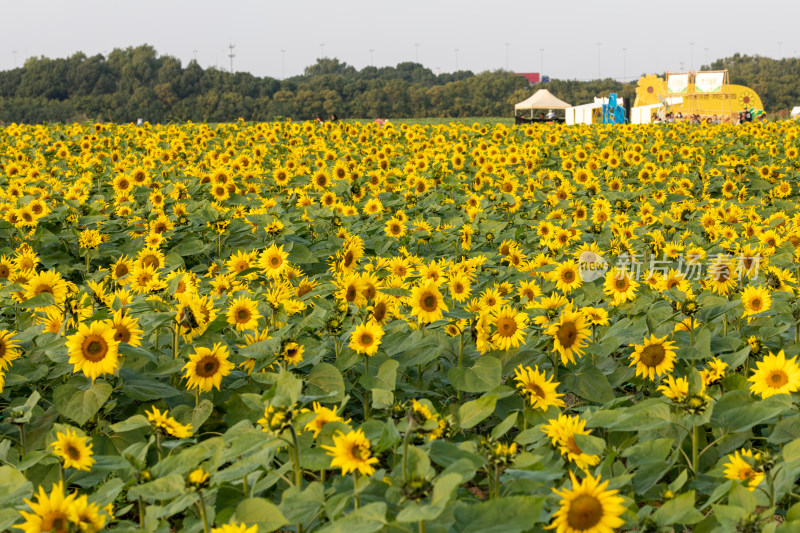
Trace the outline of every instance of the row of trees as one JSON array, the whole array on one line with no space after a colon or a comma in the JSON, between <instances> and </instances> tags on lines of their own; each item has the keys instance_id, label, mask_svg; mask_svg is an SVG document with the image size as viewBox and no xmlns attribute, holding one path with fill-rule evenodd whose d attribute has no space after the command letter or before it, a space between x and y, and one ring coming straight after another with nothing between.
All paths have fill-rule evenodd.
<instances>
[{"instance_id":1,"label":"row of trees","mask_svg":"<svg viewBox=\"0 0 800 533\"><path fill-rule=\"evenodd\" d=\"M408 62L392 67L367 67L359 70L336 59L324 58L306 68L303 75L281 80L240 72L232 74L215 68L204 69L194 60L184 67L178 59L165 55L159 56L153 46L144 45L113 50L107 57L100 55L89 57L81 52L65 59L29 58L23 67L0 73L0 122L72 121L85 119L128 122L141 118L153 122L181 121L185 120L217 122L240 118L259 121L281 118L304 119L335 113L341 117L372 118L498 116L510 115L513 104L531 95L532 89L524 78L507 71L494 71L475 74L469 71L438 75L418 63ZM731 82L749 86L759 93L767 110L785 109L800 102L800 61L793 59L775 60L738 55L717 61L710 68L729 68ZM615 92L633 101L636 86L607 79L587 82L555 80L536 86L546 88L564 100L576 104L591 101L592 97Z\"/></svg>"}]
</instances>

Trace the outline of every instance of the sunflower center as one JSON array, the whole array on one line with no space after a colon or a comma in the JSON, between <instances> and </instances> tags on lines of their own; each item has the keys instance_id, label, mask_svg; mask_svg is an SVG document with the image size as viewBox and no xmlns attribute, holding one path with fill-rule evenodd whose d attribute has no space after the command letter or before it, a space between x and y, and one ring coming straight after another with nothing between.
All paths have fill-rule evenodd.
<instances>
[{"instance_id":1,"label":"sunflower center","mask_svg":"<svg viewBox=\"0 0 800 533\"><path fill-rule=\"evenodd\" d=\"M368 347L372 345L374 340L372 334L368 333L362 333L359 340L361 345L365 347Z\"/></svg>"},{"instance_id":2,"label":"sunflower center","mask_svg":"<svg viewBox=\"0 0 800 533\"><path fill-rule=\"evenodd\" d=\"M198 362L196 366L196 372L200 377L205 378L209 378L214 376L219 368L220 364L218 360L214 357L210 355L207 355Z\"/></svg>"},{"instance_id":3,"label":"sunflower center","mask_svg":"<svg viewBox=\"0 0 800 533\"><path fill-rule=\"evenodd\" d=\"M365 447L360 445L356 445L353 449L353 455L354 459L363 461L369 458L370 454L369 449Z\"/></svg>"},{"instance_id":4,"label":"sunflower center","mask_svg":"<svg viewBox=\"0 0 800 533\"><path fill-rule=\"evenodd\" d=\"M355 286L351 285L347 287L347 288L345 296L346 301L351 302L355 301L355 299L357 296L358 292Z\"/></svg>"},{"instance_id":5,"label":"sunflower center","mask_svg":"<svg viewBox=\"0 0 800 533\"><path fill-rule=\"evenodd\" d=\"M666 358L666 353L662 345L650 345L644 348L640 356L640 360L646 367L655 368Z\"/></svg>"},{"instance_id":6,"label":"sunflower center","mask_svg":"<svg viewBox=\"0 0 800 533\"><path fill-rule=\"evenodd\" d=\"M97 335L89 335L83 343L83 354L84 358L94 363L98 362L103 360L107 353L108 349L106 342L103 338Z\"/></svg>"},{"instance_id":7,"label":"sunflower center","mask_svg":"<svg viewBox=\"0 0 800 533\"><path fill-rule=\"evenodd\" d=\"M424 311L431 312L436 310L437 306L437 299L435 295L431 294L425 294L421 299L421 306Z\"/></svg>"},{"instance_id":8,"label":"sunflower center","mask_svg":"<svg viewBox=\"0 0 800 533\"><path fill-rule=\"evenodd\" d=\"M577 455L579 455L583 453L581 449L577 444L575 440L573 435L570 435L567 440L566 445L570 453Z\"/></svg>"},{"instance_id":9,"label":"sunflower center","mask_svg":"<svg viewBox=\"0 0 800 533\"><path fill-rule=\"evenodd\" d=\"M780 370L776 370L771 372L767 378L767 381L771 387L776 388L782 387L787 384L789 380L787 375L784 371Z\"/></svg>"},{"instance_id":10,"label":"sunflower center","mask_svg":"<svg viewBox=\"0 0 800 533\"><path fill-rule=\"evenodd\" d=\"M68 517L61 511L54 511L56 512L48 513L41 522L41 531L49 531L55 533L65 533L68 531L69 521Z\"/></svg>"},{"instance_id":11,"label":"sunflower center","mask_svg":"<svg viewBox=\"0 0 800 533\"><path fill-rule=\"evenodd\" d=\"M79 450L75 447L70 445L65 450L67 454L72 460L76 460L80 459L81 455Z\"/></svg>"},{"instance_id":12,"label":"sunflower center","mask_svg":"<svg viewBox=\"0 0 800 533\"><path fill-rule=\"evenodd\" d=\"M0 265L0 279L7 279L9 274L10 274L10 271L8 267L4 265Z\"/></svg>"},{"instance_id":13,"label":"sunflower center","mask_svg":"<svg viewBox=\"0 0 800 533\"><path fill-rule=\"evenodd\" d=\"M623 278L616 278L614 286L618 291L623 292L627 290L629 286L629 285L628 281L626 277L621 277Z\"/></svg>"},{"instance_id":14,"label":"sunflower center","mask_svg":"<svg viewBox=\"0 0 800 533\"><path fill-rule=\"evenodd\" d=\"M378 303L374 306L372 314L374 319L379 322L383 321L386 315L387 311L386 304L382 303Z\"/></svg>"},{"instance_id":15,"label":"sunflower center","mask_svg":"<svg viewBox=\"0 0 800 533\"><path fill-rule=\"evenodd\" d=\"M51 293L49 294L54 295L54 291L52 287L46 284L40 284L42 285L38 285L34 291L34 294L37 295L44 292Z\"/></svg>"},{"instance_id":16,"label":"sunflower center","mask_svg":"<svg viewBox=\"0 0 800 533\"><path fill-rule=\"evenodd\" d=\"M755 297L757 298L752 299L750 303L751 310L752 309L756 311L759 310L763 307L763 302L761 298Z\"/></svg>"},{"instance_id":17,"label":"sunflower center","mask_svg":"<svg viewBox=\"0 0 800 533\"><path fill-rule=\"evenodd\" d=\"M572 283L575 279L575 274L572 270L568 270L562 273L562 280L566 283Z\"/></svg>"},{"instance_id":18,"label":"sunflower center","mask_svg":"<svg viewBox=\"0 0 800 533\"><path fill-rule=\"evenodd\" d=\"M150 255L146 256L142 259L142 264L146 267L152 267L157 268L159 264L159 261L157 257Z\"/></svg>"},{"instance_id":19,"label":"sunflower center","mask_svg":"<svg viewBox=\"0 0 800 533\"><path fill-rule=\"evenodd\" d=\"M603 516L603 507L600 501L594 496L587 494L581 494L570 503L567 518L567 522L570 527L579 531L591 529L600 522Z\"/></svg>"},{"instance_id":20,"label":"sunflower center","mask_svg":"<svg viewBox=\"0 0 800 533\"><path fill-rule=\"evenodd\" d=\"M117 326L115 334L114 339L119 342L123 342L128 343L131 337L130 331L126 327L122 326Z\"/></svg>"},{"instance_id":21,"label":"sunflower center","mask_svg":"<svg viewBox=\"0 0 800 533\"><path fill-rule=\"evenodd\" d=\"M245 309L239 309L236 314L237 320L242 323L249 321L250 317L251 316L249 311Z\"/></svg>"},{"instance_id":22,"label":"sunflower center","mask_svg":"<svg viewBox=\"0 0 800 533\"><path fill-rule=\"evenodd\" d=\"M500 317L497 322L498 333L502 336L507 337L511 337L516 332L517 328L516 322L513 318L507 317Z\"/></svg>"},{"instance_id":23,"label":"sunflower center","mask_svg":"<svg viewBox=\"0 0 800 533\"><path fill-rule=\"evenodd\" d=\"M754 475L754 471L748 466L748 467L743 468L739 471L738 476L739 480L741 481L745 481L749 479Z\"/></svg>"},{"instance_id":24,"label":"sunflower center","mask_svg":"<svg viewBox=\"0 0 800 533\"><path fill-rule=\"evenodd\" d=\"M353 264L355 257L352 251L348 251L345 255L344 257L343 264L345 267L349 267Z\"/></svg>"},{"instance_id":25,"label":"sunflower center","mask_svg":"<svg viewBox=\"0 0 800 533\"><path fill-rule=\"evenodd\" d=\"M544 399L546 395L545 394L544 390L538 385L534 383L532 383L528 385L528 389L530 393L538 398Z\"/></svg>"},{"instance_id":26,"label":"sunflower center","mask_svg":"<svg viewBox=\"0 0 800 533\"><path fill-rule=\"evenodd\" d=\"M560 325L556 334L560 344L565 348L569 348L576 342L577 336L577 328L574 322L569 321Z\"/></svg>"}]
</instances>

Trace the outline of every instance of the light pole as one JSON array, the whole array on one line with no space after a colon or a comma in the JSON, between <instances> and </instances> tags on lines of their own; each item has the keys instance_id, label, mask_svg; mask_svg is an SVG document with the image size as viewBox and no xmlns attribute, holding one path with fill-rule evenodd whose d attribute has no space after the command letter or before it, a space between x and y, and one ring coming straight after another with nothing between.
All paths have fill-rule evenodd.
<instances>
[{"instance_id":1,"label":"light pole","mask_svg":"<svg viewBox=\"0 0 800 533\"><path fill-rule=\"evenodd\" d=\"M506 42L505 44L506 50L506 69L507 71L510 70L509 65L509 51L510 43Z\"/></svg>"},{"instance_id":2,"label":"light pole","mask_svg":"<svg viewBox=\"0 0 800 533\"><path fill-rule=\"evenodd\" d=\"M419 49L420 43L414 43L415 49L415 59L416 63L419 63Z\"/></svg>"},{"instance_id":3,"label":"light pole","mask_svg":"<svg viewBox=\"0 0 800 533\"><path fill-rule=\"evenodd\" d=\"M458 66L458 59L459 49L457 48L454 49L455 55L455 71L458 71L459 67Z\"/></svg>"},{"instance_id":4,"label":"light pole","mask_svg":"<svg viewBox=\"0 0 800 533\"><path fill-rule=\"evenodd\" d=\"M601 47L602 43L597 41L596 46L597 44L598 56L598 79L602 79L601 70Z\"/></svg>"},{"instance_id":5,"label":"light pole","mask_svg":"<svg viewBox=\"0 0 800 533\"><path fill-rule=\"evenodd\" d=\"M693 52L694 42L690 42L690 71L692 71L694 70L693 59Z\"/></svg>"},{"instance_id":6,"label":"light pole","mask_svg":"<svg viewBox=\"0 0 800 533\"><path fill-rule=\"evenodd\" d=\"M540 54L540 82L544 76L543 71L544 71L543 66L543 58L544 48L539 48Z\"/></svg>"},{"instance_id":7,"label":"light pole","mask_svg":"<svg viewBox=\"0 0 800 533\"><path fill-rule=\"evenodd\" d=\"M704 48L705 54L705 64L708 65L709 65L708 54L709 48L707 47Z\"/></svg>"},{"instance_id":8,"label":"light pole","mask_svg":"<svg viewBox=\"0 0 800 533\"><path fill-rule=\"evenodd\" d=\"M627 80L626 74L627 48L622 48L623 54L623 82L624 84Z\"/></svg>"},{"instance_id":9,"label":"light pole","mask_svg":"<svg viewBox=\"0 0 800 533\"><path fill-rule=\"evenodd\" d=\"M285 56L286 50L287 49L283 48L279 51L281 51L282 57L282 62L281 79L285 79Z\"/></svg>"}]
</instances>

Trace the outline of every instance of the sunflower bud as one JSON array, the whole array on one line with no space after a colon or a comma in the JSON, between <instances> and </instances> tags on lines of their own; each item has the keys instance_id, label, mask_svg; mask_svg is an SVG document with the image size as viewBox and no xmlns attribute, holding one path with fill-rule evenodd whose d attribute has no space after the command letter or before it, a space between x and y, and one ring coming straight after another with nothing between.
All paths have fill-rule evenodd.
<instances>
[{"instance_id":1,"label":"sunflower bud","mask_svg":"<svg viewBox=\"0 0 800 533\"><path fill-rule=\"evenodd\" d=\"M424 478L416 476L410 476L409 478L403 486L403 493L407 499L417 501L421 500L429 496L433 488L432 482Z\"/></svg>"},{"instance_id":2,"label":"sunflower bud","mask_svg":"<svg viewBox=\"0 0 800 533\"><path fill-rule=\"evenodd\" d=\"M681 306L681 311L686 315L692 317L696 315L700 308L696 301L692 299L687 298Z\"/></svg>"},{"instance_id":3,"label":"sunflower bud","mask_svg":"<svg viewBox=\"0 0 800 533\"><path fill-rule=\"evenodd\" d=\"M204 470L200 467L191 472L188 477L188 482L190 486L199 489L206 488L209 483L209 473Z\"/></svg>"},{"instance_id":4,"label":"sunflower bud","mask_svg":"<svg viewBox=\"0 0 800 533\"><path fill-rule=\"evenodd\" d=\"M688 413L695 414L699 414L703 412L706 408L708 403L707 397L703 395L699 394L689 394L684 400L683 404Z\"/></svg>"}]
</instances>

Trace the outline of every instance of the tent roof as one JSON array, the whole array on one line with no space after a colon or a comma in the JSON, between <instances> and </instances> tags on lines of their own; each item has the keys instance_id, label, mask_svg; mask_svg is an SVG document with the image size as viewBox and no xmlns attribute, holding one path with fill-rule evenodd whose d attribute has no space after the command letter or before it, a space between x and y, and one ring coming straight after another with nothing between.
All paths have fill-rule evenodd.
<instances>
[{"instance_id":1,"label":"tent roof","mask_svg":"<svg viewBox=\"0 0 800 533\"><path fill-rule=\"evenodd\" d=\"M515 105L515 110L526 109L565 109L571 107L571 105L559 99L553 95L546 89L540 89L529 98Z\"/></svg>"}]
</instances>

